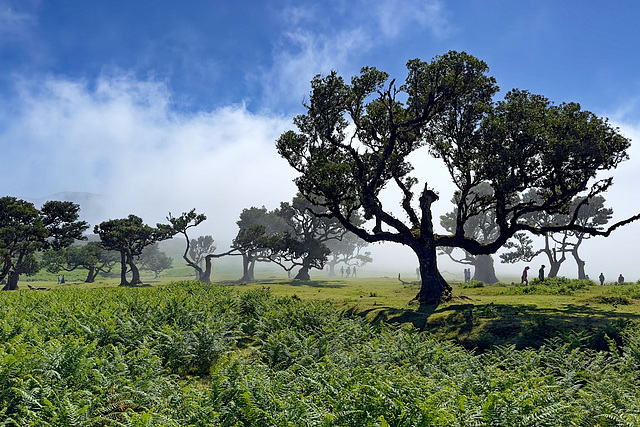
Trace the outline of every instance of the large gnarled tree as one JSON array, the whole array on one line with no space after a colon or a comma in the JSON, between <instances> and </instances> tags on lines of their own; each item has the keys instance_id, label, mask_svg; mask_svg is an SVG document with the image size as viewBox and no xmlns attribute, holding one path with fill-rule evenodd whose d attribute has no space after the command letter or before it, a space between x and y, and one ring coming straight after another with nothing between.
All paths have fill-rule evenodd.
<instances>
[{"instance_id":1,"label":"large gnarled tree","mask_svg":"<svg viewBox=\"0 0 640 427\"><path fill-rule=\"evenodd\" d=\"M450 52L429 62L412 60L407 63L408 75L404 85L397 86L386 73L367 66L347 84L336 72L314 78L306 113L293 118L298 131L286 131L277 141L278 152L301 174L295 181L300 192L315 204L324 205L327 214L337 218L347 229L368 242L394 242L410 247L418 258L422 282L417 298L422 304L438 304L450 295L451 289L437 270L437 247L459 247L474 255L493 254L515 233L525 231L537 234L567 229L606 236L620 226L637 219L638 215L615 224L604 230L578 225L575 215L567 224L535 227L523 220L526 215L539 211L551 212L563 210L579 193L585 195L585 203L611 186L611 178L595 181L597 172L614 168L627 157L628 140L607 122L573 103L554 105L545 97L518 90L509 91L501 102L492 100L498 88L485 63L465 53ZM456 205L455 232L439 235L433 228L432 207L439 195L425 181L419 190L408 156L413 153L428 154L443 161L460 196ZM482 242L465 233L465 224L480 212L488 209L493 210L498 231L493 241ZM383 188L397 188L404 218L393 214L380 197ZM537 189L544 196L540 203L512 201L529 189ZM468 198L470 191L482 183L492 189L488 197ZM359 227L352 222L355 213L361 213L367 222Z\"/></svg>"}]
</instances>

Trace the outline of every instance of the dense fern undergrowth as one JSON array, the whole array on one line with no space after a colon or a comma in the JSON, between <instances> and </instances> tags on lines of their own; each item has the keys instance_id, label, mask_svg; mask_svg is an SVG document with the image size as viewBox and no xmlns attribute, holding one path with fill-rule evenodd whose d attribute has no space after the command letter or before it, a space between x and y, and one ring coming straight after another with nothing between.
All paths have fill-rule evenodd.
<instances>
[{"instance_id":1,"label":"dense fern undergrowth","mask_svg":"<svg viewBox=\"0 0 640 427\"><path fill-rule=\"evenodd\" d=\"M0 425L11 426L479 426L640 425L640 331L631 327L624 331L622 347L611 340L609 351L595 351L558 338L549 340L538 349L517 350L513 345L498 346L480 355L406 325L375 324L335 309L329 302L304 302L293 297L277 297L262 289L236 293L232 288L184 282L161 287L7 292L0 294Z\"/></svg>"}]
</instances>

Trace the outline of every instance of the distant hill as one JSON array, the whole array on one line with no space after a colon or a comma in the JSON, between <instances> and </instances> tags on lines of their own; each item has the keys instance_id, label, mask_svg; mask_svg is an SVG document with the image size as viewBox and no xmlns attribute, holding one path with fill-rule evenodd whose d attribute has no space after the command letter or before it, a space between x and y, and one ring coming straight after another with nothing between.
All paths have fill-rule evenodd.
<instances>
[{"instance_id":1,"label":"distant hill","mask_svg":"<svg viewBox=\"0 0 640 427\"><path fill-rule=\"evenodd\" d=\"M105 220L106 204L106 197L99 194L84 192L76 192L67 191L57 193L41 198L25 198L39 208L46 202L54 200L59 201L68 201L76 203L80 206L80 219L84 220L90 223L92 227L97 224Z\"/></svg>"}]
</instances>

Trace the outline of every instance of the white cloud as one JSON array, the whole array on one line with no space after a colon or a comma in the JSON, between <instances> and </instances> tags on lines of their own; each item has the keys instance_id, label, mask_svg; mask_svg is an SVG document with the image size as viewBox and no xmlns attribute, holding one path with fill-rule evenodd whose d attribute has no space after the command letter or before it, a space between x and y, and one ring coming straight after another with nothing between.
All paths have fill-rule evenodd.
<instances>
[{"instance_id":1,"label":"white cloud","mask_svg":"<svg viewBox=\"0 0 640 427\"><path fill-rule=\"evenodd\" d=\"M284 96L291 102L301 103L303 96L309 92L309 82L316 74L326 74L335 69L347 77L358 72L362 65L357 59L375 47L380 46L407 33L406 28L428 28L437 37L441 38L450 33L450 27L444 9L438 0L425 1L413 0L386 0L372 4L364 1L346 4L340 1L325 3L323 9L313 6L308 8L296 7L283 10L282 14L288 28L274 48L274 62L271 68L263 72L261 79L265 81L266 104L281 102Z\"/></svg>"},{"instance_id":2,"label":"white cloud","mask_svg":"<svg viewBox=\"0 0 640 427\"><path fill-rule=\"evenodd\" d=\"M451 26L447 19L441 2L437 0L428 1L412 0L386 0L377 3L373 10L376 16L379 28L385 37L394 38L406 31L407 28L414 27L418 27L421 29L429 29L436 37L443 38L447 36L451 31Z\"/></svg>"},{"instance_id":3,"label":"white cloud","mask_svg":"<svg viewBox=\"0 0 640 427\"><path fill-rule=\"evenodd\" d=\"M274 51L274 66L261 77L268 83L264 84L266 104L269 105L281 101L284 97L299 105L310 88L309 83L316 74L327 74L333 70L339 70L348 64L350 54L359 49L367 49L367 38L361 28L354 28L342 31L337 34L328 35L315 33L297 27L284 35L285 41Z\"/></svg>"},{"instance_id":4,"label":"white cloud","mask_svg":"<svg viewBox=\"0 0 640 427\"><path fill-rule=\"evenodd\" d=\"M170 109L170 97L164 84L151 81L136 81L126 75L115 78L100 78L92 90L85 82L51 79L41 84L32 82L22 84L21 98L13 102L22 106L8 126L8 130L0 135L0 146L10 147L12 159L23 158L0 170L0 178L9 194L25 197L41 197L61 191L86 191L109 196L104 220L134 213L150 223L162 222L169 211L176 214L195 208L210 218L201 226L217 240L228 241L236 234L235 222L244 207L265 205L273 209L280 201L289 200L294 195L293 170L276 153L274 141L289 125L289 121L280 117L251 115L242 105L230 106L213 111L190 115L176 113Z\"/></svg>"}]
</instances>

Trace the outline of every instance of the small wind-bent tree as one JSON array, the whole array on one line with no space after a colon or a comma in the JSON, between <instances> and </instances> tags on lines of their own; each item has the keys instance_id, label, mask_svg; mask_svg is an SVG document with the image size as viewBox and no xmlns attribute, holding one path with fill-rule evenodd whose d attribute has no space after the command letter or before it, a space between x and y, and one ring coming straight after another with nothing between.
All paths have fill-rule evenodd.
<instances>
[{"instance_id":1,"label":"small wind-bent tree","mask_svg":"<svg viewBox=\"0 0 640 427\"><path fill-rule=\"evenodd\" d=\"M159 246L157 242L144 248L138 258L139 265L141 270L145 270L153 272L155 275L156 280L162 271L172 268L173 259L164 252L159 250Z\"/></svg>"},{"instance_id":2,"label":"small wind-bent tree","mask_svg":"<svg viewBox=\"0 0 640 427\"><path fill-rule=\"evenodd\" d=\"M121 277L120 286L132 286L143 283L141 282L139 270L135 263L136 259L142 252L144 248L155 243L171 238L174 233L172 227L166 224L156 224L155 228L143 223L142 219L135 215L131 214L126 218L104 221L94 227L94 233L100 236L100 243L104 249L117 251L120 253L121 273ZM132 277L130 283L127 279L127 266L129 267Z\"/></svg>"},{"instance_id":3,"label":"small wind-bent tree","mask_svg":"<svg viewBox=\"0 0 640 427\"><path fill-rule=\"evenodd\" d=\"M452 51L429 62L411 60L407 63L408 73L405 83L398 87L388 74L367 66L347 84L336 72L313 78L306 113L293 118L298 131L286 131L275 143L279 152L299 174L295 181L300 193L314 204L325 208L318 215L335 217L350 231L369 243L387 241L406 245L414 251L420 264L421 288L415 298L425 304L437 304L450 296L451 288L437 270L437 247L458 247L474 255L493 254L518 232L538 234L571 230L606 236L619 227L637 219L640 214L618 222L604 230L580 225L574 215L566 224L537 227L526 222L526 215L537 212L559 212L566 208L576 196L583 195L585 202L605 191L612 183L611 178L596 180L598 172L613 169L626 158L630 142L606 121L585 110L575 103L554 105L545 97L516 89L509 91L501 101L492 99L498 90L495 79L489 76L487 64L466 53ZM432 206L440 197L425 181L420 189L414 188L419 182L408 159L410 155L428 154L444 163L460 195L456 206L455 233L437 234L433 228ZM498 232L491 242L482 242L466 234L465 224L482 210L494 210ZM383 201L381 190L397 190L403 217L396 216ZM538 190L542 196L541 203L512 201L529 189ZM467 194L481 183L492 189L489 197L469 199ZM352 222L355 213L360 213L367 222L359 226Z\"/></svg>"},{"instance_id":4,"label":"small wind-bent tree","mask_svg":"<svg viewBox=\"0 0 640 427\"><path fill-rule=\"evenodd\" d=\"M188 255L192 263L197 265L201 268L195 271L197 277L200 281L200 276L210 275L212 264L211 262L207 263L205 259L207 255L214 253L216 251L217 247L213 238L211 235L203 235L196 238L191 238L188 249ZM203 263L208 267L203 270ZM203 274L206 269L209 273ZM209 261L212 260L210 256Z\"/></svg>"},{"instance_id":5,"label":"small wind-bent tree","mask_svg":"<svg viewBox=\"0 0 640 427\"><path fill-rule=\"evenodd\" d=\"M255 280L255 266L256 262L268 262L275 258L274 251L281 236L289 227L285 221L278 215L276 211L268 211L264 206L261 208L251 207L242 211L240 215L240 219L236 222L239 228L238 233L232 242L232 247L238 250L243 259L243 275L239 281L244 282Z\"/></svg>"},{"instance_id":6,"label":"small wind-bent tree","mask_svg":"<svg viewBox=\"0 0 640 427\"><path fill-rule=\"evenodd\" d=\"M7 280L3 290L13 290L18 289L19 274L33 275L39 271L39 264L36 258L36 253L43 250L52 249L60 249L70 245L76 240L84 240L83 232L89 227L85 221L78 221L79 205L66 201L46 201L38 211L32 203L12 197L7 196L0 198L0 281Z\"/></svg>"},{"instance_id":7,"label":"small wind-bent tree","mask_svg":"<svg viewBox=\"0 0 640 427\"><path fill-rule=\"evenodd\" d=\"M97 274L110 272L113 267L119 260L119 254L115 251L106 250L97 242L90 242L83 245L72 245L68 247L57 250L50 249L43 253L42 265L50 272L55 274L61 271L73 271L79 268L87 269L86 283L93 283L98 275Z\"/></svg>"},{"instance_id":8,"label":"small wind-bent tree","mask_svg":"<svg viewBox=\"0 0 640 427\"><path fill-rule=\"evenodd\" d=\"M174 234L182 234L186 240L186 247L182 257L186 263L196 271L197 280L206 283L211 283L212 262L212 258L218 258L235 254L236 250L234 249L221 254L216 254L212 253L217 249L211 236L201 236L197 239L190 240L188 234L188 229L196 226L206 220L206 215L196 213L195 208L190 211L182 213L179 217L173 217L171 213L167 216ZM205 269L200 266L203 259L205 263Z\"/></svg>"},{"instance_id":9,"label":"small wind-bent tree","mask_svg":"<svg viewBox=\"0 0 640 427\"><path fill-rule=\"evenodd\" d=\"M298 193L293 199L291 203L282 202L280 208L276 210L278 216L289 226L277 244L279 249L272 249L272 260L284 267L285 262L300 268L294 279L299 280L310 280L309 270L313 268L322 270L330 252L326 244L332 240L341 240L347 231L337 219L319 215L325 209L315 205Z\"/></svg>"}]
</instances>

